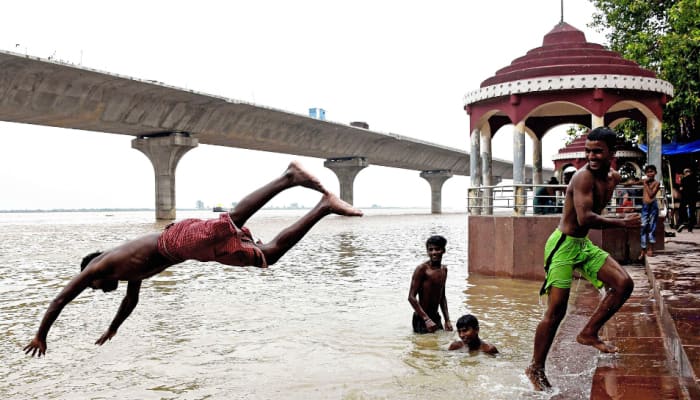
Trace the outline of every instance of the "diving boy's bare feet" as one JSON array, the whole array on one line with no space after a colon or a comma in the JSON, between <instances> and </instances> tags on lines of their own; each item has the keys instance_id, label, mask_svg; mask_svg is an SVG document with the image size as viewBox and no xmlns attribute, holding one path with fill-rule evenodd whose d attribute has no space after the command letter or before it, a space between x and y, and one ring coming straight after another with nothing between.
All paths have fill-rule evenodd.
<instances>
[{"instance_id":1,"label":"diving boy's bare feet","mask_svg":"<svg viewBox=\"0 0 700 400\"><path fill-rule=\"evenodd\" d=\"M606 343L602 341L599 337L595 336L588 336L581 334L579 334L576 339L579 344L591 346L595 348L604 353L615 353L619 351L617 347Z\"/></svg>"},{"instance_id":2,"label":"diving boy's bare feet","mask_svg":"<svg viewBox=\"0 0 700 400\"><path fill-rule=\"evenodd\" d=\"M534 387L534 390L539 391L547 390L551 388L551 385L546 376L543 368L535 367L531 365L526 368L525 373L530 380Z\"/></svg>"},{"instance_id":3,"label":"diving boy's bare feet","mask_svg":"<svg viewBox=\"0 0 700 400\"><path fill-rule=\"evenodd\" d=\"M646 254L646 253L645 249L642 249L640 254L638 258L639 261L643 261Z\"/></svg>"},{"instance_id":4,"label":"diving boy's bare feet","mask_svg":"<svg viewBox=\"0 0 700 400\"><path fill-rule=\"evenodd\" d=\"M346 216L362 216L363 212L360 210L353 207L348 203L344 201L338 197L334 194L330 193L325 193L321 201L324 205L329 207L330 211L335 214Z\"/></svg>"},{"instance_id":5,"label":"diving boy's bare feet","mask_svg":"<svg viewBox=\"0 0 700 400\"><path fill-rule=\"evenodd\" d=\"M323 186L320 181L303 167L299 162L295 160L290 163L285 173L286 175L291 177L293 184L298 185L312 189L320 192L325 194L327 191Z\"/></svg>"}]
</instances>

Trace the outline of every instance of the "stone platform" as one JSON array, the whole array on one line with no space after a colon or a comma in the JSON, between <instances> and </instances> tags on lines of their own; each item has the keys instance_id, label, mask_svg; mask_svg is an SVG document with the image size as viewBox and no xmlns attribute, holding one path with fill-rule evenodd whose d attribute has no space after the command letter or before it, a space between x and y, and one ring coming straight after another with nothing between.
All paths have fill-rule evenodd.
<instances>
[{"instance_id":1,"label":"stone platform","mask_svg":"<svg viewBox=\"0 0 700 400\"><path fill-rule=\"evenodd\" d=\"M666 239L665 248L640 264L624 266L635 282L634 293L622 308L603 328L600 337L620 347L618 354L600 354L597 350L575 343L575 337L600 301L600 293L585 281L575 281L571 293L569 313L561 325L548 359L547 374L557 393L551 398L562 399L584 398L597 399L700 399L700 232L690 233L685 232Z\"/></svg>"}]
</instances>

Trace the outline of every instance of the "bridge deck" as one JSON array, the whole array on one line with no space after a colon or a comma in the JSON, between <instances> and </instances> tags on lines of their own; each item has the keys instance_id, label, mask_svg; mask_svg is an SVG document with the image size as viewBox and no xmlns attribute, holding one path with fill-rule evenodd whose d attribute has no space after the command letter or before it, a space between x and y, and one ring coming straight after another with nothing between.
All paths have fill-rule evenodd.
<instances>
[{"instance_id":1,"label":"bridge deck","mask_svg":"<svg viewBox=\"0 0 700 400\"><path fill-rule=\"evenodd\" d=\"M199 143L291 154L320 158L366 157L368 164L422 171L429 170L448 170L457 175L469 175L469 154L463 151L394 134L381 133L342 124L314 119L307 116L169 86L158 82L146 81L90 69L79 66L8 52L0 51L0 120L6 121L136 136L147 136L172 131L185 132L198 139ZM512 179L512 165L509 161L493 160L493 176ZM525 174L532 174L529 166Z\"/></svg>"}]
</instances>

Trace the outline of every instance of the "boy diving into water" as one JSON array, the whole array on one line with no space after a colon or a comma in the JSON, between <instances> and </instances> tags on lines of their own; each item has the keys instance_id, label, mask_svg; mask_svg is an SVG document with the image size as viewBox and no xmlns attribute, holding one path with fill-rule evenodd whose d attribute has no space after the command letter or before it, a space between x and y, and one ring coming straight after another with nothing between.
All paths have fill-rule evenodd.
<instances>
[{"instance_id":1,"label":"boy diving into water","mask_svg":"<svg viewBox=\"0 0 700 400\"><path fill-rule=\"evenodd\" d=\"M45 355L47 347L46 342L48 332L64 307L87 288L98 289L108 292L115 290L120 280L128 282L126 294L111 324L95 344L101 345L116 335L118 329L137 305L142 280L154 276L169 267L190 259L201 261L215 261L229 265L266 267L275 263L305 235L314 225L327 215L362 216L362 212L327 191L317 179L304 169L296 161L291 163L283 174L241 200L231 212L221 214L219 218L207 220L188 219L168 225L163 232L150 234L134 239L107 251L90 254L83 259L80 273L72 279L51 303L45 313L35 336L23 350L28 354L40 356ZM282 191L297 186L303 186L322 193L322 198L316 206L292 225L284 229L269 243L254 242L248 229L244 227L245 222L273 197Z\"/></svg>"}]
</instances>

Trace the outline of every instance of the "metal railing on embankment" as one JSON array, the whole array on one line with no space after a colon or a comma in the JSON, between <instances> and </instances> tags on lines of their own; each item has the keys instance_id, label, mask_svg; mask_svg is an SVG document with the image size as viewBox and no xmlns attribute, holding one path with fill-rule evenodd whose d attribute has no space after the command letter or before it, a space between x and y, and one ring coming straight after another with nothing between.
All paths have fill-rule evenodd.
<instances>
[{"instance_id":1,"label":"metal railing on embankment","mask_svg":"<svg viewBox=\"0 0 700 400\"><path fill-rule=\"evenodd\" d=\"M536 215L561 214L564 205L566 185L536 184L514 184L510 185L482 186L470 188L468 196L468 214L473 215ZM605 208L604 214L614 214L621 215L632 212L641 212L643 192L643 185L618 185L615 189L612 198ZM668 209L664 187L661 187L657 196L659 203L659 216L665 216ZM623 204L626 193L631 203Z\"/></svg>"}]
</instances>

